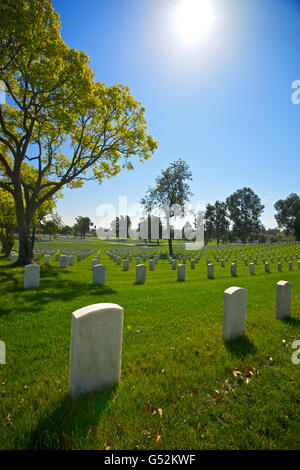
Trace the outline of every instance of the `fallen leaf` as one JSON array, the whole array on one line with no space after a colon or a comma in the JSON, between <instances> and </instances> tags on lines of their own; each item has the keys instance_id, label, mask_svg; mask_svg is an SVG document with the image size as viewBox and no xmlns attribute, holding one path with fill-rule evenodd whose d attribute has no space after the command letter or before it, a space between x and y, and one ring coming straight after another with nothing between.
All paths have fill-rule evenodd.
<instances>
[{"instance_id":1,"label":"fallen leaf","mask_svg":"<svg viewBox=\"0 0 300 470\"><path fill-rule=\"evenodd\" d=\"M162 417L163 412L162 409L158 409L159 416Z\"/></svg>"}]
</instances>

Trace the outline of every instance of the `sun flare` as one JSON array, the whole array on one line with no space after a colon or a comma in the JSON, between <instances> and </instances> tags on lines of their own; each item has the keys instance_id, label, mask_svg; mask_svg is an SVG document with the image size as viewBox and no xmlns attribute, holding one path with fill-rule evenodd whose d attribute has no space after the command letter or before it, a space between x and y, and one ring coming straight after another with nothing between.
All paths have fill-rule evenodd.
<instances>
[{"instance_id":1,"label":"sun flare","mask_svg":"<svg viewBox=\"0 0 300 470\"><path fill-rule=\"evenodd\" d=\"M214 20L214 13L211 5L211 1L207 0L181 0L176 10L175 19L177 33L184 42L191 43L197 43L208 35L211 31Z\"/></svg>"}]
</instances>

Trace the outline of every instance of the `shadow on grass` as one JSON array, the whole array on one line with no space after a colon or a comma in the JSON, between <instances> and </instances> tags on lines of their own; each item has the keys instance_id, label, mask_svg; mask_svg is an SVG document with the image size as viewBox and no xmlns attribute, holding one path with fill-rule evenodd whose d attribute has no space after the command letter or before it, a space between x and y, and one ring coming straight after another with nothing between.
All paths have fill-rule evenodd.
<instances>
[{"instance_id":1,"label":"shadow on grass","mask_svg":"<svg viewBox=\"0 0 300 470\"><path fill-rule=\"evenodd\" d=\"M112 398L114 391L100 393L92 392L84 397L74 401L67 395L58 402L55 409L47 410L40 419L35 429L31 432L26 440L25 449L32 450L70 450L80 443L84 443L87 438L96 436L97 426L101 418L101 416L108 406ZM75 435L76 444L72 444Z\"/></svg>"},{"instance_id":2,"label":"shadow on grass","mask_svg":"<svg viewBox=\"0 0 300 470\"><path fill-rule=\"evenodd\" d=\"M300 324L300 319L299 319L292 317L287 317L281 320L281 321L291 326L299 326Z\"/></svg>"},{"instance_id":3,"label":"shadow on grass","mask_svg":"<svg viewBox=\"0 0 300 470\"><path fill-rule=\"evenodd\" d=\"M9 273L0 273L3 282L7 281L10 284L5 288L5 292L14 294L13 308L24 313L31 312L40 311L42 306L54 301L52 300L68 302L75 299L83 295L96 296L98 304L100 296L117 293L117 291L105 285L96 285L78 280L74 281L68 279L62 278L62 274L60 268L50 267L46 267L41 270L41 283L39 288L30 289L24 290L19 277L15 277L13 272ZM10 305L6 308L1 307L0 317L10 313L12 305ZM23 294L26 294L26 301L24 301ZM44 284L49 279L49 283ZM64 273L68 272L64 269Z\"/></svg>"},{"instance_id":4,"label":"shadow on grass","mask_svg":"<svg viewBox=\"0 0 300 470\"><path fill-rule=\"evenodd\" d=\"M19 284L19 282L17 278L15 277L13 272L1 272L0 270L0 280L1 284L7 282L11 282L13 285L14 286L13 291L14 291L18 288Z\"/></svg>"},{"instance_id":5,"label":"shadow on grass","mask_svg":"<svg viewBox=\"0 0 300 470\"><path fill-rule=\"evenodd\" d=\"M229 341L224 341L225 346L226 348L232 355L244 359L248 354L252 354L256 353L257 349L254 345L251 340L250 340L245 336L244 336L237 339Z\"/></svg>"}]
</instances>

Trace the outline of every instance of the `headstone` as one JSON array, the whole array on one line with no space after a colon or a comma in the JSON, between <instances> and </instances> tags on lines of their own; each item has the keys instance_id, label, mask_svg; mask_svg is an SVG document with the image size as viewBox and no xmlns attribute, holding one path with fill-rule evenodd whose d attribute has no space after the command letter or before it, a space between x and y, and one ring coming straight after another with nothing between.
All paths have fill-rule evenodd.
<instances>
[{"instance_id":1,"label":"headstone","mask_svg":"<svg viewBox=\"0 0 300 470\"><path fill-rule=\"evenodd\" d=\"M237 267L236 263L231 263L231 274L232 276L236 276L237 268Z\"/></svg>"},{"instance_id":2,"label":"headstone","mask_svg":"<svg viewBox=\"0 0 300 470\"><path fill-rule=\"evenodd\" d=\"M223 331L222 335L224 340L229 341L237 338L244 335L245 331L246 320L247 300L247 291L246 289L233 286L224 291L223 316Z\"/></svg>"},{"instance_id":3,"label":"headstone","mask_svg":"<svg viewBox=\"0 0 300 470\"><path fill-rule=\"evenodd\" d=\"M177 274L177 281L185 281L185 266L184 264L180 264L178 265Z\"/></svg>"},{"instance_id":4,"label":"headstone","mask_svg":"<svg viewBox=\"0 0 300 470\"><path fill-rule=\"evenodd\" d=\"M214 277L214 264L208 264L207 267L207 275L209 279L213 279Z\"/></svg>"},{"instance_id":5,"label":"headstone","mask_svg":"<svg viewBox=\"0 0 300 470\"><path fill-rule=\"evenodd\" d=\"M225 260L223 259L221 259L221 267L225 267Z\"/></svg>"},{"instance_id":6,"label":"headstone","mask_svg":"<svg viewBox=\"0 0 300 470\"><path fill-rule=\"evenodd\" d=\"M129 261L128 259L124 259L123 262L123 271L128 271L129 269Z\"/></svg>"},{"instance_id":7,"label":"headstone","mask_svg":"<svg viewBox=\"0 0 300 470\"><path fill-rule=\"evenodd\" d=\"M191 269L195 269L195 261L193 258L190 262Z\"/></svg>"},{"instance_id":8,"label":"headstone","mask_svg":"<svg viewBox=\"0 0 300 470\"><path fill-rule=\"evenodd\" d=\"M51 255L45 255L44 260L45 265L50 265L51 263Z\"/></svg>"},{"instance_id":9,"label":"headstone","mask_svg":"<svg viewBox=\"0 0 300 470\"><path fill-rule=\"evenodd\" d=\"M69 256L69 260L67 261L69 261L69 265L71 266L74 265L74 260L75 262L74 257L74 255L70 255L72 256Z\"/></svg>"},{"instance_id":10,"label":"headstone","mask_svg":"<svg viewBox=\"0 0 300 470\"><path fill-rule=\"evenodd\" d=\"M150 271L154 271L155 265L155 259L151 259L149 263L149 269Z\"/></svg>"},{"instance_id":11,"label":"headstone","mask_svg":"<svg viewBox=\"0 0 300 470\"><path fill-rule=\"evenodd\" d=\"M278 271L281 272L282 270L282 263L280 262L278 262Z\"/></svg>"},{"instance_id":12,"label":"headstone","mask_svg":"<svg viewBox=\"0 0 300 470\"><path fill-rule=\"evenodd\" d=\"M249 268L250 275L254 275L255 271L255 265L254 263L250 263Z\"/></svg>"},{"instance_id":13,"label":"headstone","mask_svg":"<svg viewBox=\"0 0 300 470\"><path fill-rule=\"evenodd\" d=\"M267 261L265 264L265 272L270 272L269 269L269 264Z\"/></svg>"},{"instance_id":14,"label":"headstone","mask_svg":"<svg viewBox=\"0 0 300 470\"><path fill-rule=\"evenodd\" d=\"M61 255L59 260L60 262L60 268L64 268L68 266L68 264L69 260L67 255Z\"/></svg>"},{"instance_id":15,"label":"headstone","mask_svg":"<svg viewBox=\"0 0 300 470\"><path fill-rule=\"evenodd\" d=\"M91 269L95 268L93 267L99 264L99 260L95 258L96 259L92 259L92 262Z\"/></svg>"},{"instance_id":16,"label":"headstone","mask_svg":"<svg viewBox=\"0 0 300 470\"><path fill-rule=\"evenodd\" d=\"M290 313L291 293L291 285L288 281L284 281L282 280L276 283L276 318L278 319L282 319L286 317L289 317Z\"/></svg>"},{"instance_id":17,"label":"headstone","mask_svg":"<svg viewBox=\"0 0 300 470\"><path fill-rule=\"evenodd\" d=\"M93 284L100 285L104 285L106 280L106 266L98 264L93 266Z\"/></svg>"},{"instance_id":18,"label":"headstone","mask_svg":"<svg viewBox=\"0 0 300 470\"><path fill-rule=\"evenodd\" d=\"M292 271L292 261L289 261L289 270Z\"/></svg>"},{"instance_id":19,"label":"headstone","mask_svg":"<svg viewBox=\"0 0 300 470\"><path fill-rule=\"evenodd\" d=\"M36 264L30 264L25 266L24 275L24 289L36 288L39 287L40 277L40 265Z\"/></svg>"},{"instance_id":20,"label":"headstone","mask_svg":"<svg viewBox=\"0 0 300 470\"><path fill-rule=\"evenodd\" d=\"M144 284L146 280L146 265L140 264L139 263L136 267L136 284Z\"/></svg>"},{"instance_id":21,"label":"headstone","mask_svg":"<svg viewBox=\"0 0 300 470\"><path fill-rule=\"evenodd\" d=\"M79 253L77 256L77 262L80 262L81 260L81 256Z\"/></svg>"},{"instance_id":22,"label":"headstone","mask_svg":"<svg viewBox=\"0 0 300 470\"><path fill-rule=\"evenodd\" d=\"M115 304L104 303L88 306L73 312L72 317L71 347L70 360L70 373L69 386L70 394L73 399L90 392L95 391L111 390L117 385L120 379L121 367L122 339L124 309Z\"/></svg>"},{"instance_id":23,"label":"headstone","mask_svg":"<svg viewBox=\"0 0 300 470\"><path fill-rule=\"evenodd\" d=\"M11 252L9 256L12 263L15 263L16 262L18 258L18 254L14 252Z\"/></svg>"},{"instance_id":24,"label":"headstone","mask_svg":"<svg viewBox=\"0 0 300 470\"><path fill-rule=\"evenodd\" d=\"M177 265L177 261L176 260L172 260L171 262L172 270L176 270Z\"/></svg>"}]
</instances>

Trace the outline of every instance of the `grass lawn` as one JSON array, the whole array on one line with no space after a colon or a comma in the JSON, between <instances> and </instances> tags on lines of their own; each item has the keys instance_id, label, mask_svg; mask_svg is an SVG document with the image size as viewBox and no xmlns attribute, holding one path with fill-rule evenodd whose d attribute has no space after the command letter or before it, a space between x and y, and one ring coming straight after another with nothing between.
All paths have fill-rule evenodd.
<instances>
[{"instance_id":1,"label":"grass lawn","mask_svg":"<svg viewBox=\"0 0 300 470\"><path fill-rule=\"evenodd\" d=\"M6 343L6 364L0 366L0 449L262 449L300 449L300 443L300 366L292 362L292 342L300 339L300 273L294 260L292 272L288 268L288 261L282 261L283 271L277 273L277 263L270 264L270 273L265 273L260 256L253 277L239 256L236 279L230 276L230 259L223 268L215 261L215 279L207 280L206 263L204 254L194 270L186 266L186 282L179 283L167 260L161 259L153 272L147 268L147 279L145 285L135 285L135 260L131 261L128 273L123 271L102 250L100 262L107 266L106 286L92 286L91 256L65 269L60 269L52 256L52 266L41 265L40 289L23 291L23 269L4 267L10 261L0 257L0 339ZM93 393L73 403L68 395L71 314L75 310L88 305L102 302L116 303L124 308L124 322L121 383L112 393ZM227 344L222 339L223 291L233 285L248 289L247 325L245 337ZM291 318L281 321L275 318L276 284L280 279L292 282ZM69 242L68 249L82 248L84 243ZM95 241L85 243L89 249L102 245ZM59 242L54 241L46 246L55 247Z\"/></svg>"}]
</instances>

